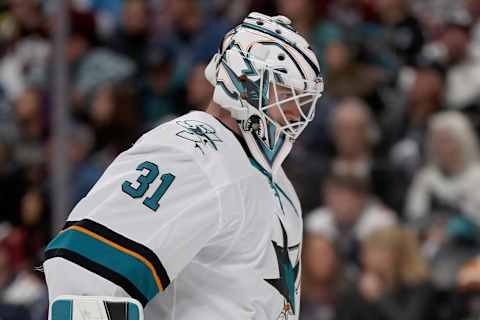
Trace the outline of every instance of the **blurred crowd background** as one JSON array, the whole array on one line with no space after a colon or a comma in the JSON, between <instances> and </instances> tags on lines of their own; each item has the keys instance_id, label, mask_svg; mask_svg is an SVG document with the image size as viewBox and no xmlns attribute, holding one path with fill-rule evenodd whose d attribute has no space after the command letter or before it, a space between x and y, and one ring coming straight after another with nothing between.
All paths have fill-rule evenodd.
<instances>
[{"instance_id":1,"label":"blurred crowd background","mask_svg":"<svg viewBox=\"0 0 480 320\"><path fill-rule=\"evenodd\" d=\"M327 90L317 106L316 118L297 142L285 166L303 203L305 230L301 320L365 320L478 319L480 315L480 173L479 145L480 125L480 0L125 0L72 0L69 12L70 30L65 49L69 68L68 113L71 119L66 156L71 166L69 189L70 208L84 196L117 154L130 146L141 134L159 124L191 110L203 110L211 98L212 90L202 72L224 34L250 11L286 15L310 41L320 60ZM0 0L0 320L45 320L48 301L41 271L44 247L53 236L51 163L52 159L52 71L56 63L52 55L52 31L55 25L55 0Z\"/></svg>"}]
</instances>

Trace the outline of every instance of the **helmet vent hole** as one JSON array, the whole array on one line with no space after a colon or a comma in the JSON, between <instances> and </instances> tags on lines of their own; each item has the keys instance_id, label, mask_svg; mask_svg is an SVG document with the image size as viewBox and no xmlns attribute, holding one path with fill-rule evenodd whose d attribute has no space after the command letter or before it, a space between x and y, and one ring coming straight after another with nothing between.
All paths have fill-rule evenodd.
<instances>
[{"instance_id":1,"label":"helmet vent hole","mask_svg":"<svg viewBox=\"0 0 480 320\"><path fill-rule=\"evenodd\" d=\"M277 34L281 34L282 33L280 29L276 29L275 31Z\"/></svg>"},{"instance_id":2,"label":"helmet vent hole","mask_svg":"<svg viewBox=\"0 0 480 320\"><path fill-rule=\"evenodd\" d=\"M260 26L263 26L264 25L263 21L258 20L257 22L256 20L256 24Z\"/></svg>"},{"instance_id":3,"label":"helmet vent hole","mask_svg":"<svg viewBox=\"0 0 480 320\"><path fill-rule=\"evenodd\" d=\"M279 54L277 58L279 58L277 59L281 61L285 60L285 55L283 54Z\"/></svg>"}]
</instances>

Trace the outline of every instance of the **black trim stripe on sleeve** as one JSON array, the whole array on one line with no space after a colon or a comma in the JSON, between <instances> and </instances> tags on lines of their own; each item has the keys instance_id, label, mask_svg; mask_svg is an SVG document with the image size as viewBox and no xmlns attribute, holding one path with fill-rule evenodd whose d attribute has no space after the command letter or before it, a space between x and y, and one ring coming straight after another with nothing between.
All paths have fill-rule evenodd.
<instances>
[{"instance_id":1,"label":"black trim stripe on sleeve","mask_svg":"<svg viewBox=\"0 0 480 320\"><path fill-rule=\"evenodd\" d=\"M78 223L80 221L66 221L66 222L63 227L62 230L64 230Z\"/></svg>"},{"instance_id":2,"label":"black trim stripe on sleeve","mask_svg":"<svg viewBox=\"0 0 480 320\"><path fill-rule=\"evenodd\" d=\"M150 262L153 266L160 280L164 291L170 283L169 277L165 269L160 261L158 257L152 250L145 246L137 242L133 241L118 233L92 220L86 219L77 222L75 225L82 227L117 244L125 248L135 252L143 257Z\"/></svg>"},{"instance_id":3,"label":"black trim stripe on sleeve","mask_svg":"<svg viewBox=\"0 0 480 320\"><path fill-rule=\"evenodd\" d=\"M119 286L133 298L139 301L144 308L147 305L148 301L146 297L127 279L123 276L97 263L74 252L67 249L52 249L45 252L45 260L52 259L50 258L60 257L72 262L104 278Z\"/></svg>"}]
</instances>

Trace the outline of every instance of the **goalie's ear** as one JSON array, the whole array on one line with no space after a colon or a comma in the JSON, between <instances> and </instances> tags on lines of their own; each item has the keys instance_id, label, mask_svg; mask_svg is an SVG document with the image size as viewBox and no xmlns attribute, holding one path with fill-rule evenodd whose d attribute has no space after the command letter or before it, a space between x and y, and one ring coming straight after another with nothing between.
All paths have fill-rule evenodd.
<instances>
[{"instance_id":1,"label":"goalie's ear","mask_svg":"<svg viewBox=\"0 0 480 320\"><path fill-rule=\"evenodd\" d=\"M139 301L131 298L123 297L88 296L62 295L56 298L51 302L49 312L49 320L124 320L144 320L143 309Z\"/></svg>"}]
</instances>

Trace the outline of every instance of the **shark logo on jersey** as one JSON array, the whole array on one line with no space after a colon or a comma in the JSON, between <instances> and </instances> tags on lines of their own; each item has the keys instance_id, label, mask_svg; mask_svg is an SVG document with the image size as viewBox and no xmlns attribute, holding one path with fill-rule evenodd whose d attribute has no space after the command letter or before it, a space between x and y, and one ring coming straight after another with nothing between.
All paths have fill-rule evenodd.
<instances>
[{"instance_id":1,"label":"shark logo on jersey","mask_svg":"<svg viewBox=\"0 0 480 320\"><path fill-rule=\"evenodd\" d=\"M295 306L296 302L295 299L297 292L296 284L300 266L299 260L293 265L292 265L289 254L289 250L299 248L299 244L292 247L288 247L288 243L287 234L281 221L279 220L282 231L283 243L283 247L278 245L276 241L272 241L277 260L279 272L279 277L274 279L263 279L272 286L284 297L285 301L279 319L288 319L289 315L295 315Z\"/></svg>"},{"instance_id":2,"label":"shark logo on jersey","mask_svg":"<svg viewBox=\"0 0 480 320\"><path fill-rule=\"evenodd\" d=\"M185 129L176 133L177 136L190 141L194 142L194 148L204 154L204 147L209 146L215 150L218 150L216 142L223 142L216 134L216 132L213 127L203 122L195 120L185 120L183 121L177 121L176 123Z\"/></svg>"}]
</instances>

